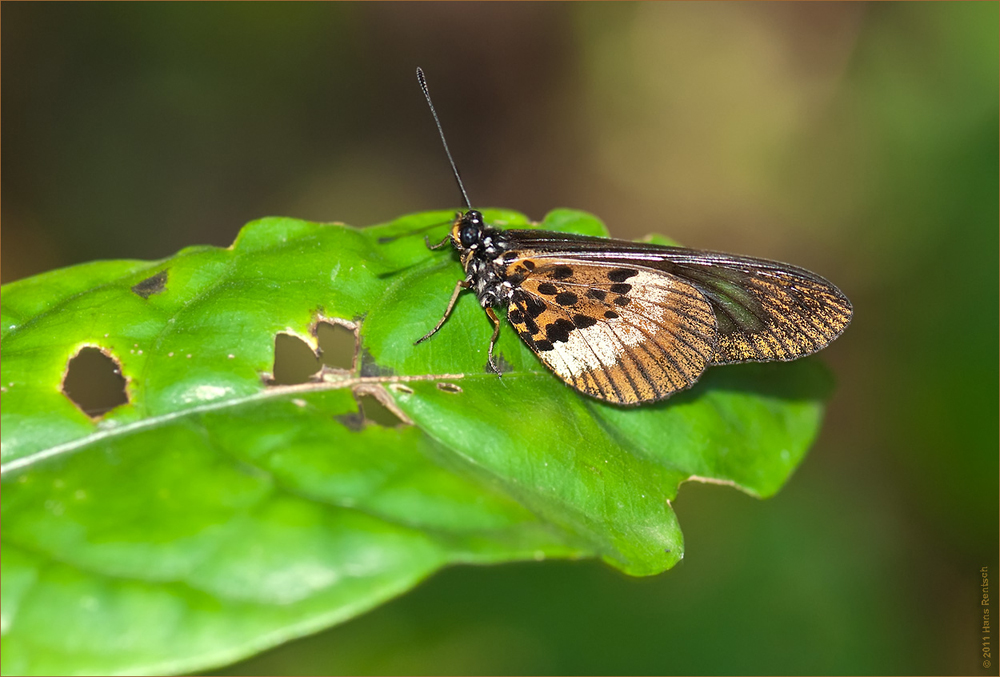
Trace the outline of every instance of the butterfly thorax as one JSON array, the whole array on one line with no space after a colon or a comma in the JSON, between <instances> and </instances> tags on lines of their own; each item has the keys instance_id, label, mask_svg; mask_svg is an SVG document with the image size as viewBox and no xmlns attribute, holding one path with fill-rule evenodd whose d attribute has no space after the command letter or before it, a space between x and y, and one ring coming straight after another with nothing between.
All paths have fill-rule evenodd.
<instances>
[{"instance_id":1,"label":"butterfly thorax","mask_svg":"<svg viewBox=\"0 0 1000 677\"><path fill-rule=\"evenodd\" d=\"M485 225L481 213L471 210L458 217L453 225L451 236L452 243L459 252L462 264L466 274L466 280L484 308L509 305L514 286L506 275L507 265L502 256L510 249L510 241L502 230Z\"/></svg>"}]
</instances>

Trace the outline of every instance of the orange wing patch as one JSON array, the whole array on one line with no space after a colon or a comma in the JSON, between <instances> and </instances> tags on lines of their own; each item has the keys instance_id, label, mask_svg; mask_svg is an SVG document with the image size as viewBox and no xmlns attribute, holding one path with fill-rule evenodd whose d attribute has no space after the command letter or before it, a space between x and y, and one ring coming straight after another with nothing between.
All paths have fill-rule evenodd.
<instances>
[{"instance_id":1,"label":"orange wing patch","mask_svg":"<svg viewBox=\"0 0 1000 677\"><path fill-rule=\"evenodd\" d=\"M645 268L628 268L544 257L512 260L507 275L515 281L515 290L507 316L527 345L564 381L583 393L617 404L633 405L662 399L695 383L715 354L716 318L708 301L697 289L671 274Z\"/></svg>"}]
</instances>

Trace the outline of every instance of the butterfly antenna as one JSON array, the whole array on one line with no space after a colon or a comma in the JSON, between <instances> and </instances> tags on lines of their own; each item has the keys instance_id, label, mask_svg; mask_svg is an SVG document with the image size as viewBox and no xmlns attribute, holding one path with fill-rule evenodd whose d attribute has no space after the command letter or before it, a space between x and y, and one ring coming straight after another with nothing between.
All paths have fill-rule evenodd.
<instances>
[{"instance_id":1,"label":"butterfly antenna","mask_svg":"<svg viewBox=\"0 0 1000 677\"><path fill-rule=\"evenodd\" d=\"M461 180L459 172L450 152L449 148L444 135L442 126L431 99L425 75L421 68L417 66L416 73L418 82L425 97L437 127L445 151L452 169L453 173L466 205L468 209L472 208L471 203Z\"/></svg>"}]
</instances>

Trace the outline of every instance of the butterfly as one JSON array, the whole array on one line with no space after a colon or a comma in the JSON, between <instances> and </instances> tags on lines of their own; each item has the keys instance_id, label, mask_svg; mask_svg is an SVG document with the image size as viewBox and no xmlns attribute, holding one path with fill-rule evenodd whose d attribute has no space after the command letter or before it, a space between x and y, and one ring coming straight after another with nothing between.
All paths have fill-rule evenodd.
<instances>
[{"instance_id":1,"label":"butterfly","mask_svg":"<svg viewBox=\"0 0 1000 677\"><path fill-rule=\"evenodd\" d=\"M685 248L538 230L502 229L490 226L469 202L431 100L423 72L418 67L417 74L468 209L456 216L449 235L431 249L451 244L458 253L466 275L455 286L446 310L437 325L416 343L429 339L442 327L463 290L473 291L495 327L488 349L489 366L500 374L492 353L502 325L493 308L506 307L506 317L525 344L560 379L583 394L611 403L629 406L658 401L693 385L709 366L745 362L789 361L820 351L840 335L851 321L853 310L849 299L831 282L805 269L769 260Z\"/></svg>"}]
</instances>

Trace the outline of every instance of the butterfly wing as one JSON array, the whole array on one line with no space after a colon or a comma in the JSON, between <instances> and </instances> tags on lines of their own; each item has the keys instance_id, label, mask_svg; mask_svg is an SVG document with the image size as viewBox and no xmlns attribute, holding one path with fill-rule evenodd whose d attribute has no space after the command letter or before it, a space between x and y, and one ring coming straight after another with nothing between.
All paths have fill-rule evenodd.
<instances>
[{"instance_id":1,"label":"butterfly wing","mask_svg":"<svg viewBox=\"0 0 1000 677\"><path fill-rule=\"evenodd\" d=\"M823 349L846 329L853 315L851 303L839 289L823 278L801 268L760 259L678 249L668 252L660 265L694 284L711 302L720 329L713 363L720 364L750 361L793 360Z\"/></svg>"},{"instance_id":2,"label":"butterfly wing","mask_svg":"<svg viewBox=\"0 0 1000 677\"><path fill-rule=\"evenodd\" d=\"M564 381L583 393L617 404L632 405L658 400L690 386L698 379L711 360L716 342L716 322L711 306L703 294L679 277L656 270L625 269L570 258L512 259L509 269L517 282L508 311L508 318L528 346Z\"/></svg>"},{"instance_id":3,"label":"butterfly wing","mask_svg":"<svg viewBox=\"0 0 1000 677\"><path fill-rule=\"evenodd\" d=\"M711 364L723 364L750 361L792 360L819 351L840 335L851 321L853 311L850 301L835 285L810 271L783 263L714 252L540 231L506 231L522 250L543 266L549 261L568 259L572 261L622 269L656 270L683 280L701 293L709 301L717 323L717 338Z\"/></svg>"}]
</instances>

